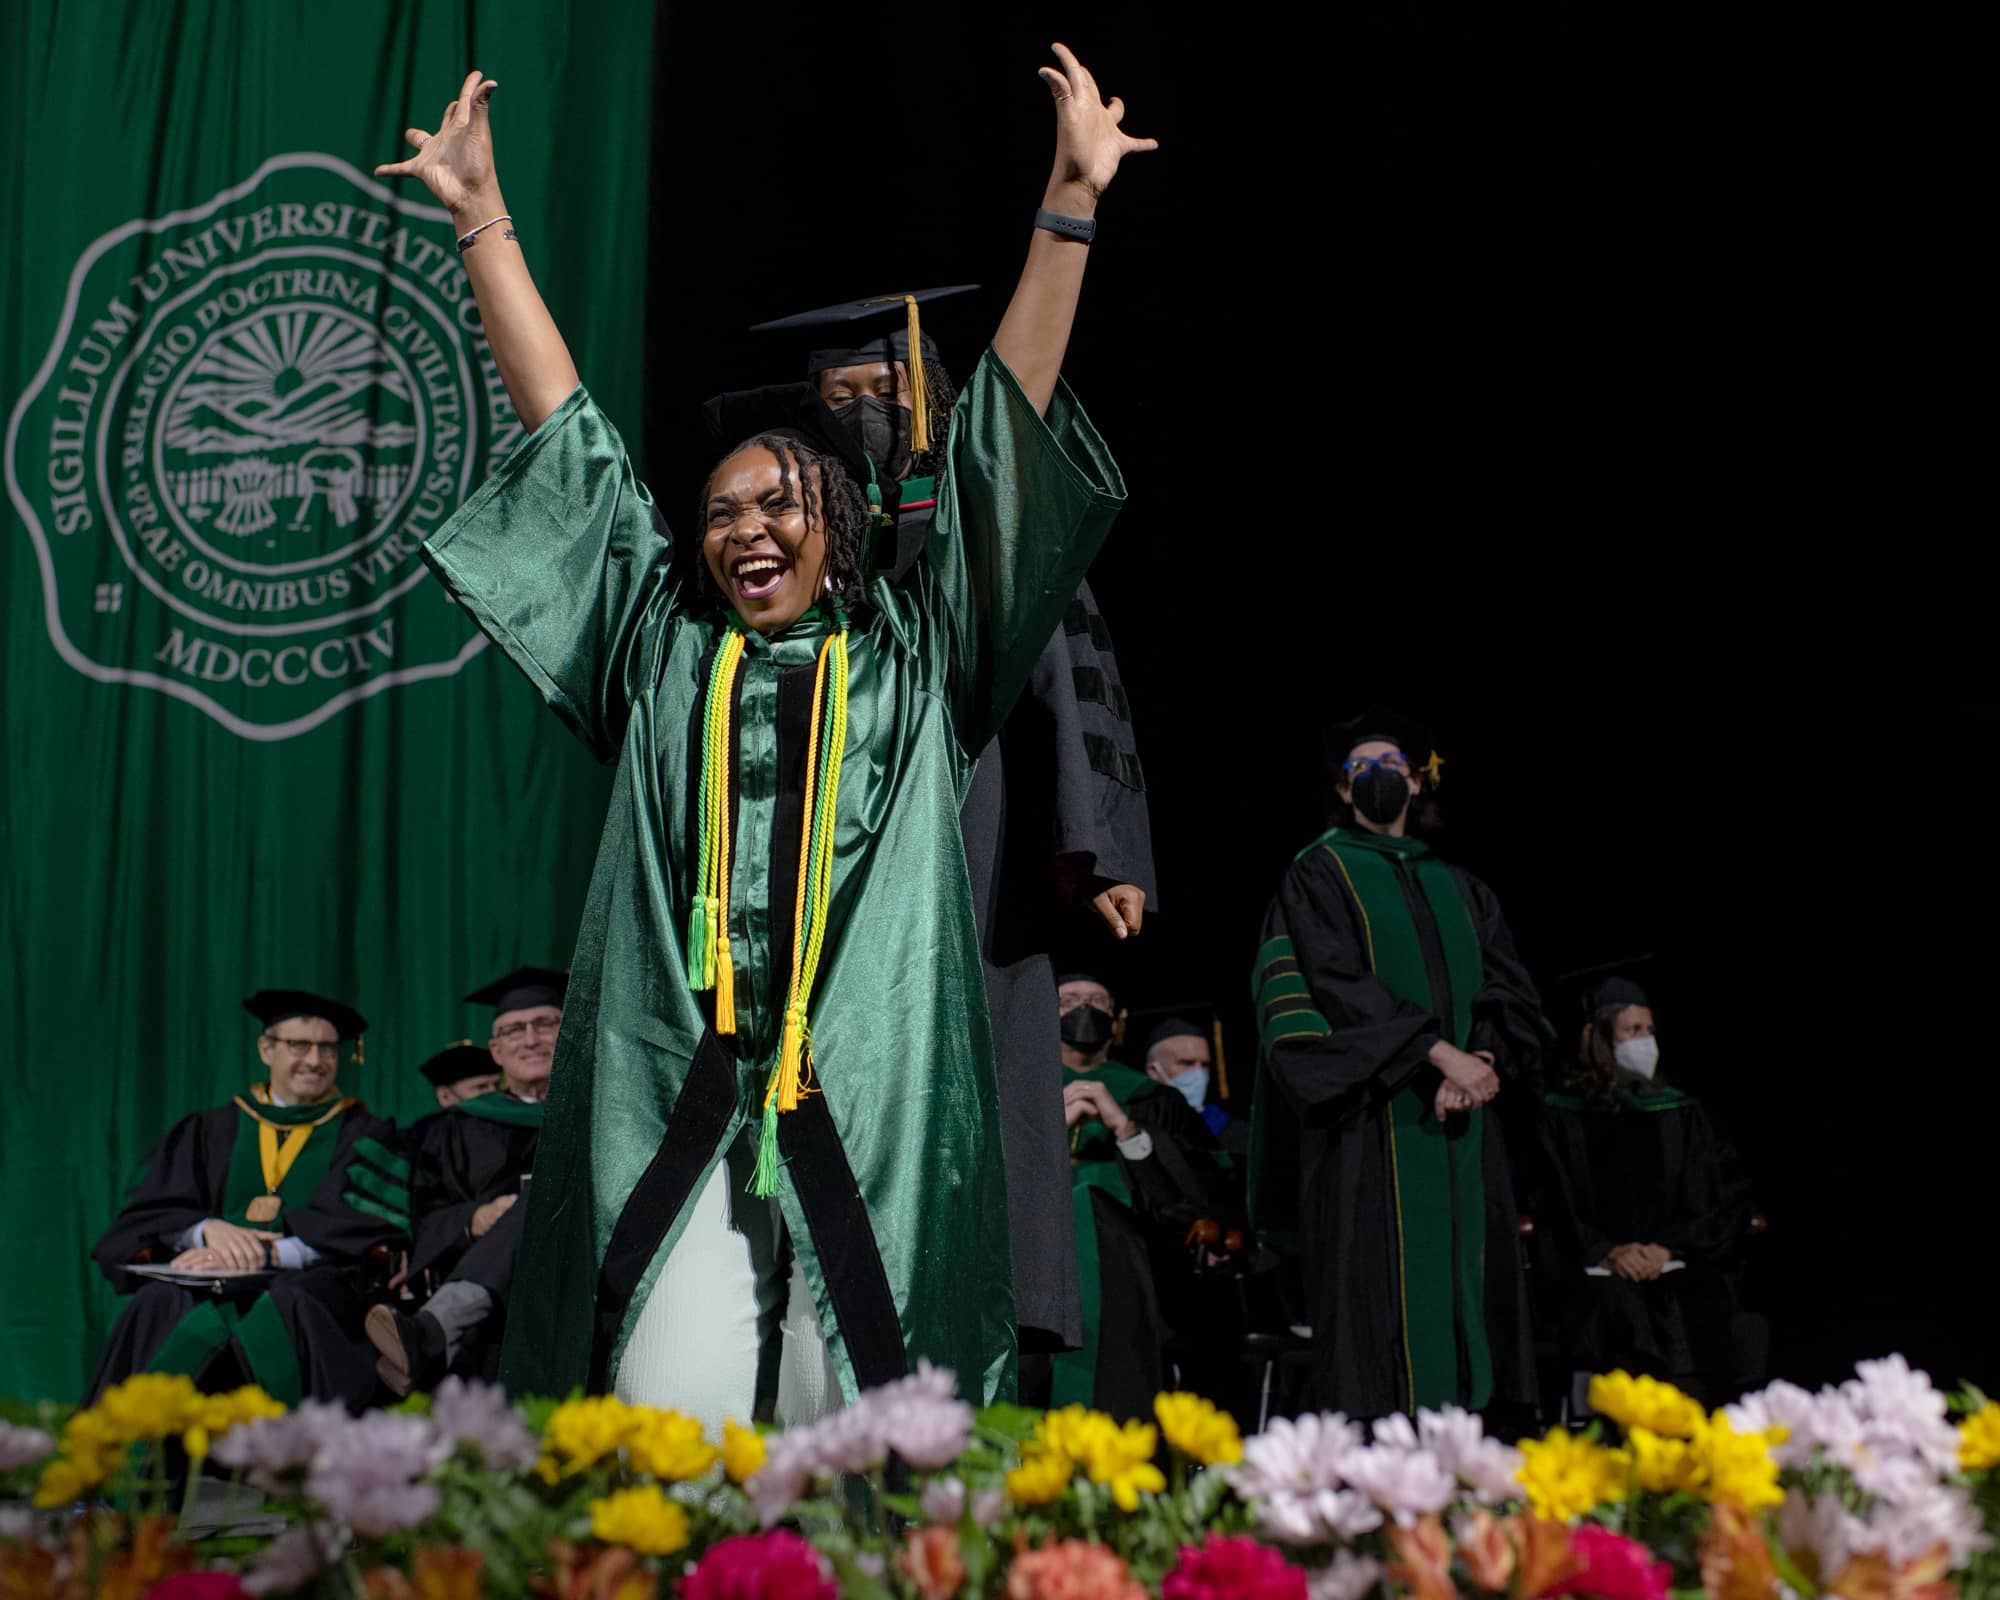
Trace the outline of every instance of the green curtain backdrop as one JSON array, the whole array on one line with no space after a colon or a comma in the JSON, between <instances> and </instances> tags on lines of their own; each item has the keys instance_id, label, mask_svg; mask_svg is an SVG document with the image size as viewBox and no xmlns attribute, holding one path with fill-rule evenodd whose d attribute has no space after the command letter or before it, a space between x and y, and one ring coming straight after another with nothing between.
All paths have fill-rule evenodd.
<instances>
[{"instance_id":1,"label":"green curtain backdrop","mask_svg":"<svg viewBox=\"0 0 2000 1600\"><path fill-rule=\"evenodd\" d=\"M406 1122L431 1104L415 1063L487 1022L457 996L518 960L567 962L608 788L605 776L444 597L414 550L519 433L479 333L447 222L417 185L380 186L369 175L412 121L430 125L472 64L499 79L495 144L523 245L595 394L637 449L651 55L650 6L505 0L340 5L214 0L147 6L20 0L0 24L8 166L0 188L0 334L9 508L0 842L7 864L0 956L8 1048L0 1069L0 1210L8 1243L0 1312L0 1393L68 1398L78 1393L117 1305L86 1255L144 1147L178 1116L236 1093L255 1075L254 1027L238 1000L257 986L315 987L354 1001L375 1024L342 1087Z\"/></svg>"}]
</instances>

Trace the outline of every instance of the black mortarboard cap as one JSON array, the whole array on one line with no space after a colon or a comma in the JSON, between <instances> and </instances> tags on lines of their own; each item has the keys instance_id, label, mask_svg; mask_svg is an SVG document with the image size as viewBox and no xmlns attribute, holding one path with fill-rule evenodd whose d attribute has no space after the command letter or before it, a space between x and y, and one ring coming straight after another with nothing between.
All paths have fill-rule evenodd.
<instances>
[{"instance_id":1,"label":"black mortarboard cap","mask_svg":"<svg viewBox=\"0 0 2000 1600\"><path fill-rule=\"evenodd\" d=\"M422 1063L418 1071L434 1086L445 1087L467 1078L489 1073L497 1073L499 1069L487 1047L464 1039L444 1048Z\"/></svg>"},{"instance_id":2,"label":"black mortarboard cap","mask_svg":"<svg viewBox=\"0 0 2000 1600\"><path fill-rule=\"evenodd\" d=\"M1437 754L1432 731L1416 721L1385 707L1375 707L1362 714L1331 725L1326 734L1327 755L1334 766L1339 767L1357 745L1374 740L1393 741L1408 760L1412 770L1424 772L1435 786L1444 759Z\"/></svg>"},{"instance_id":3,"label":"black mortarboard cap","mask_svg":"<svg viewBox=\"0 0 2000 1600\"><path fill-rule=\"evenodd\" d=\"M334 1026L341 1041L361 1038L368 1026L366 1019L349 1005L306 991L285 989L259 990L243 1001L244 1009L268 1028L288 1018L306 1016L321 1018Z\"/></svg>"},{"instance_id":4,"label":"black mortarboard cap","mask_svg":"<svg viewBox=\"0 0 2000 1600\"><path fill-rule=\"evenodd\" d=\"M1647 992L1635 978L1634 973L1647 970L1655 960L1651 954L1643 954L1597 964L1558 975L1558 983L1571 988L1585 1017L1592 1019L1602 1008L1652 1004Z\"/></svg>"},{"instance_id":5,"label":"black mortarboard cap","mask_svg":"<svg viewBox=\"0 0 2000 1600\"><path fill-rule=\"evenodd\" d=\"M522 966L463 997L467 1003L493 1006L496 1014L542 1006L562 1007L569 976L567 972L538 966Z\"/></svg>"},{"instance_id":6,"label":"black mortarboard cap","mask_svg":"<svg viewBox=\"0 0 2000 1600\"><path fill-rule=\"evenodd\" d=\"M1110 986L1095 974L1078 971L1060 975L1056 979L1057 989L1068 983L1091 983L1110 991Z\"/></svg>"},{"instance_id":7,"label":"black mortarboard cap","mask_svg":"<svg viewBox=\"0 0 2000 1600\"><path fill-rule=\"evenodd\" d=\"M1144 1059L1157 1044L1174 1037L1189 1036L1207 1039L1211 1046L1218 1097L1226 1099L1230 1093L1219 1010L1208 1000L1189 1000L1170 1005L1141 1008L1132 1012L1127 1020L1127 1037L1136 1037L1144 1041L1136 1065L1144 1066Z\"/></svg>"},{"instance_id":8,"label":"black mortarboard cap","mask_svg":"<svg viewBox=\"0 0 2000 1600\"><path fill-rule=\"evenodd\" d=\"M831 368L882 361L908 361L913 330L923 357L938 360L936 345L919 329L916 306L979 289L979 284L965 284L871 297L845 302L753 325L751 333L809 333L826 337L829 345L810 351L807 368L809 377ZM897 324L892 330L888 325L892 318ZM913 385L919 374L912 372Z\"/></svg>"}]
</instances>

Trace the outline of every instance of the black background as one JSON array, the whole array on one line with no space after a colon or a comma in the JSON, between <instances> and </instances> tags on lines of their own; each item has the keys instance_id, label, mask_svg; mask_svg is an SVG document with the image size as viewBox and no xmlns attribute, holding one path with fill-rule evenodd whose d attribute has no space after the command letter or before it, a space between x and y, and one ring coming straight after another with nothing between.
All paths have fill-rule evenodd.
<instances>
[{"instance_id":1,"label":"black background","mask_svg":"<svg viewBox=\"0 0 2000 1600\"><path fill-rule=\"evenodd\" d=\"M1650 952L1666 1073L1705 1098L1748 1156L1772 1230L1758 1248L1760 1297L1776 1322L1775 1370L1806 1382L1841 1376L1855 1358L1901 1348L1943 1380L1998 1377L1972 1315L1992 1179L1977 1163L1991 1059L1975 1045L1985 904L1952 796L1969 735L1935 707L1940 658L1911 609L1910 576L1951 588L1926 538L1935 514L1899 467L1909 421L1891 412L1831 425L1868 316L1847 196L1868 177L1865 91L1824 116L1810 41L1686 35L1640 19L1283 22L1236 7L1169 24L1163 7L673 8L662 13L650 207L648 477L681 522L707 467L694 407L709 392L797 376L797 352L746 338L749 322L851 297L968 280L986 288L925 320L961 376L997 322L1020 266L1052 146L1047 93L1033 76L1054 37L1074 47L1162 151L1129 160L1106 199L1066 374L1124 467L1131 500L1091 578L1117 642L1149 783L1164 908L1136 944L1112 950L1081 927L1063 961L1097 967L1133 1007L1211 996L1226 1008L1236 1082L1252 1067L1246 974L1263 908L1285 863L1320 827L1319 727L1379 699L1433 724L1447 765L1445 851L1494 885L1559 1026L1575 1022L1555 974ZM1899 697L1911 671L1929 681L1920 704Z\"/></svg>"}]
</instances>

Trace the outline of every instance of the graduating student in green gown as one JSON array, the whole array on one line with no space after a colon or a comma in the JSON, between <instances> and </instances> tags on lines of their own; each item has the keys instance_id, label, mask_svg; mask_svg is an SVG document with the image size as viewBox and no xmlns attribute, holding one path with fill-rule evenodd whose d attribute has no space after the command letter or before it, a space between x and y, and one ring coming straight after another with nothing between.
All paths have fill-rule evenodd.
<instances>
[{"instance_id":1,"label":"graduating student in green gown","mask_svg":"<svg viewBox=\"0 0 2000 1600\"><path fill-rule=\"evenodd\" d=\"M185 1373L210 1390L254 1381L288 1405L306 1396L364 1406L375 1393L374 1353L361 1333L367 1293L388 1274L408 1235L407 1163L395 1152L396 1130L336 1087L343 1043L361 1036L366 1022L345 1004L300 991L261 991L243 1003L264 1024L257 1051L270 1077L226 1104L184 1117L148 1152L128 1189L125 1204L92 1253L116 1289L131 1296L100 1357L86 1400L141 1370ZM219 1295L127 1271L134 1265L170 1266L224 1281L241 1277L240 1288Z\"/></svg>"},{"instance_id":2,"label":"graduating student in green gown","mask_svg":"<svg viewBox=\"0 0 2000 1600\"><path fill-rule=\"evenodd\" d=\"M1260 1077L1254 1101L1250 1189L1253 1219L1270 1243L1300 1251L1314 1346L1308 1402L1362 1418L1453 1403L1476 1408L1532 1396L1531 1348L1504 1142L1483 1108L1533 1070L1540 1051L1538 999L1490 888L1442 859L1408 828L1413 810L1429 811L1441 763L1425 730L1393 713L1376 712L1337 729L1330 747L1344 821L1297 855L1267 913L1252 978L1261 1029Z\"/></svg>"},{"instance_id":3,"label":"graduating student in green gown","mask_svg":"<svg viewBox=\"0 0 2000 1600\"><path fill-rule=\"evenodd\" d=\"M960 397L925 554L900 586L860 581L866 510L844 475L806 446L776 438L746 443L710 475L698 539L676 540L585 391L512 238L488 228L463 255L503 381L531 437L426 548L439 577L618 778L577 945L502 1374L517 1392L560 1393L578 1384L695 1412L744 1416L774 1385L780 1413L802 1417L902 1372L920 1355L955 1368L966 1393L985 1400L1011 1388L1015 1340L991 1053L957 812L975 756L1005 715L1124 497L1116 466L1058 376L1089 247L1040 227L1009 313ZM1046 210L1087 218L1123 156L1140 148L1075 57L1058 47L1063 70L1045 69L1059 128ZM411 130L419 156L377 172L421 177L466 232L506 213L491 166L487 84L473 73L437 135ZM760 1363L783 1316L789 1335L776 1378Z\"/></svg>"}]
</instances>

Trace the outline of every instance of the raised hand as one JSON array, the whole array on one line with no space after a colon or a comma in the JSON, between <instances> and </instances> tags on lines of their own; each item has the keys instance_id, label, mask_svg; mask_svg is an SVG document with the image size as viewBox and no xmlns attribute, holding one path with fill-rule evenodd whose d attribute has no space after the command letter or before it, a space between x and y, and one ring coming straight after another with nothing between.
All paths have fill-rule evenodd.
<instances>
[{"instance_id":1,"label":"raised hand","mask_svg":"<svg viewBox=\"0 0 2000 1600\"><path fill-rule=\"evenodd\" d=\"M439 203L452 213L454 220L475 224L490 218L472 214L486 207L499 214L488 110L489 98L498 85L475 70L468 74L457 98L446 106L435 134L412 126L403 137L418 153L403 161L379 165L374 169L376 177L413 177L422 181Z\"/></svg>"},{"instance_id":2,"label":"raised hand","mask_svg":"<svg viewBox=\"0 0 2000 1600\"><path fill-rule=\"evenodd\" d=\"M1126 107L1119 96L1105 102L1092 75L1067 47L1058 42L1051 47L1061 66L1038 69L1054 98L1057 123L1057 147L1050 189L1079 185L1093 203L1104 192L1126 154L1158 150L1158 140L1135 138L1120 131Z\"/></svg>"}]
</instances>

